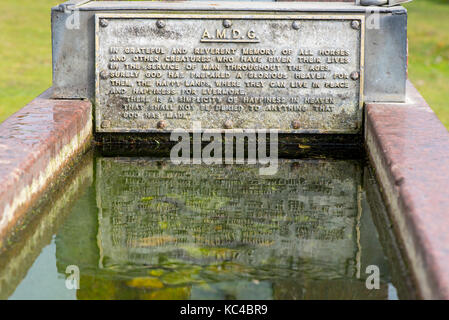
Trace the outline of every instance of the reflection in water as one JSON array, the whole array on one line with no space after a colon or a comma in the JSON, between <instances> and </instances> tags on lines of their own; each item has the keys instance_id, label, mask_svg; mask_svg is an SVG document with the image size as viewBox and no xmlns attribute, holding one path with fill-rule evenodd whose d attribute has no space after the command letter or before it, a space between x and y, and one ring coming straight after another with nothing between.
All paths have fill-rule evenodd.
<instances>
[{"instance_id":1,"label":"reflection in water","mask_svg":"<svg viewBox=\"0 0 449 320\"><path fill-rule=\"evenodd\" d=\"M361 167L358 161L286 161L281 163L278 173L273 176L259 176L257 167L239 166L177 166L165 161L133 158L98 158L96 164L96 203L98 218L93 221L91 213L87 215L88 223L82 219L70 219L56 240L58 260L61 272L70 264L79 264L83 258L81 285L77 298L135 298L150 299L163 298L263 299L282 298L287 299L318 298L386 297L386 286L373 292L365 289L365 282L357 279L361 274L360 220L361 216ZM84 241L85 249L71 239L87 226L97 231L96 241ZM87 252L98 255L85 262ZM378 246L373 253L383 256ZM80 252L75 260L72 251ZM66 229L74 230L65 236Z\"/></svg>"},{"instance_id":2,"label":"reflection in water","mask_svg":"<svg viewBox=\"0 0 449 320\"><path fill-rule=\"evenodd\" d=\"M0 249L0 299L7 299L14 292L21 291L19 284L24 287L24 299L39 298L38 294L33 296L33 292L42 292L42 283L45 290L50 284L45 283L45 279L48 279L47 274L40 274L36 277L32 276L37 262L36 258L41 260L46 248L53 243L52 237L66 218L72 211L72 206L79 203L78 199L93 182L92 154L90 152L81 159L68 177L56 185L50 199L45 198L34 208L30 211L25 219L12 236L6 241L10 244ZM44 259L45 270L49 271L48 266L53 262L52 269L56 269L55 263L49 259ZM36 288L30 288L27 282L32 281Z\"/></svg>"},{"instance_id":3,"label":"reflection in water","mask_svg":"<svg viewBox=\"0 0 449 320\"><path fill-rule=\"evenodd\" d=\"M64 277L67 266L78 265L81 272L81 288L76 293L77 299L355 299L388 299L388 270L362 190L362 166L360 161L301 160L297 161L281 161L277 175L260 177L258 167L245 165L220 166L174 165L167 161L144 158L96 158L94 184L77 203L55 237L57 274L54 279ZM369 290L365 288L366 267L373 264L381 269L381 285L379 290Z\"/></svg>"}]
</instances>

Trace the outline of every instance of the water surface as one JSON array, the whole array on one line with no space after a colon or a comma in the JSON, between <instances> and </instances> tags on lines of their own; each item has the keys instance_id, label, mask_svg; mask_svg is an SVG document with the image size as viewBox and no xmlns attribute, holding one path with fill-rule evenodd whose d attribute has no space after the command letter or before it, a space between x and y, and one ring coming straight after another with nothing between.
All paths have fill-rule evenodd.
<instances>
[{"instance_id":1,"label":"water surface","mask_svg":"<svg viewBox=\"0 0 449 320\"><path fill-rule=\"evenodd\" d=\"M261 176L257 166L241 165L206 166L202 165L173 165L169 160L146 158L98 157L88 162L50 207L23 246L22 252L0 261L0 297L14 299L337 299L397 299L396 289L391 282L388 264L380 244L363 187L363 160L282 160L275 176ZM66 289L67 267L73 265L80 269L80 290ZM372 264L380 270L380 289L366 289L367 269ZM27 251L33 259L22 257ZM71 191L74 199L66 199Z\"/></svg>"}]
</instances>

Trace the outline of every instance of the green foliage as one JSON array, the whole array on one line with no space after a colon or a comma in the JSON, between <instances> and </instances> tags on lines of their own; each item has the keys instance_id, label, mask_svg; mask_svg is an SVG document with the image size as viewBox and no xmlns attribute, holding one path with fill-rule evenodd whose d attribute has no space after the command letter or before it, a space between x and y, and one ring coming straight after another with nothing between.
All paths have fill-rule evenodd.
<instances>
[{"instance_id":1,"label":"green foliage","mask_svg":"<svg viewBox=\"0 0 449 320\"><path fill-rule=\"evenodd\" d=\"M449 0L416 0L406 6L409 14L408 23L409 53L409 77L447 128L449 128Z\"/></svg>"},{"instance_id":2,"label":"green foliage","mask_svg":"<svg viewBox=\"0 0 449 320\"><path fill-rule=\"evenodd\" d=\"M63 1L57 0L2 0L0 4L0 116L0 122L21 108L38 95L51 86L51 14L50 8Z\"/></svg>"}]
</instances>

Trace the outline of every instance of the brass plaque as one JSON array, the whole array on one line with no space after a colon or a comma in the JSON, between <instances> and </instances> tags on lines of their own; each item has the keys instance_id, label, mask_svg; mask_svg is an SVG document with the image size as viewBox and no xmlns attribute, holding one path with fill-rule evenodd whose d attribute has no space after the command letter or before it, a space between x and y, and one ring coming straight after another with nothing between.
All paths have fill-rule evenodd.
<instances>
[{"instance_id":1,"label":"brass plaque","mask_svg":"<svg viewBox=\"0 0 449 320\"><path fill-rule=\"evenodd\" d=\"M358 133L361 129L362 117L364 17L351 15L250 15L219 15L155 14L151 15L131 14L96 14L96 132L154 132L169 131L179 128L191 130L195 121L200 121L202 128L212 131L238 129L278 129L282 132L311 133Z\"/></svg>"}]
</instances>

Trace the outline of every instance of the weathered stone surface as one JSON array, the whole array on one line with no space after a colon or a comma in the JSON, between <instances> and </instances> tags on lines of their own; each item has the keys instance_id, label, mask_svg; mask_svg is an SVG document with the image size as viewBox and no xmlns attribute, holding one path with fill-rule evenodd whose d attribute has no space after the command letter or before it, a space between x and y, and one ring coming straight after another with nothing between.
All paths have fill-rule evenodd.
<instances>
[{"instance_id":1,"label":"weathered stone surface","mask_svg":"<svg viewBox=\"0 0 449 320\"><path fill-rule=\"evenodd\" d=\"M365 136L367 148L389 210L395 231L402 243L408 262L418 286L420 297L428 299L449 299L449 235L447 231L449 227L448 213L449 203L449 176L446 171L449 166L449 133L411 83L408 83L407 104L367 104L366 109L366 122Z\"/></svg>"},{"instance_id":2,"label":"weathered stone surface","mask_svg":"<svg viewBox=\"0 0 449 320\"><path fill-rule=\"evenodd\" d=\"M357 133L361 129L363 80L364 16L353 15L266 16L232 15L119 15L97 14L96 19L96 66L97 70L96 117L96 132L156 131L171 130L177 128L192 129L193 121L200 121L203 129L245 129L272 128L287 132L330 133Z\"/></svg>"},{"instance_id":3,"label":"weathered stone surface","mask_svg":"<svg viewBox=\"0 0 449 320\"><path fill-rule=\"evenodd\" d=\"M12 116L0 124L0 238L26 211L38 198L49 184L65 169L65 165L88 146L92 135L92 115L91 103L87 101L61 100L55 100L49 99L51 88Z\"/></svg>"}]
</instances>

